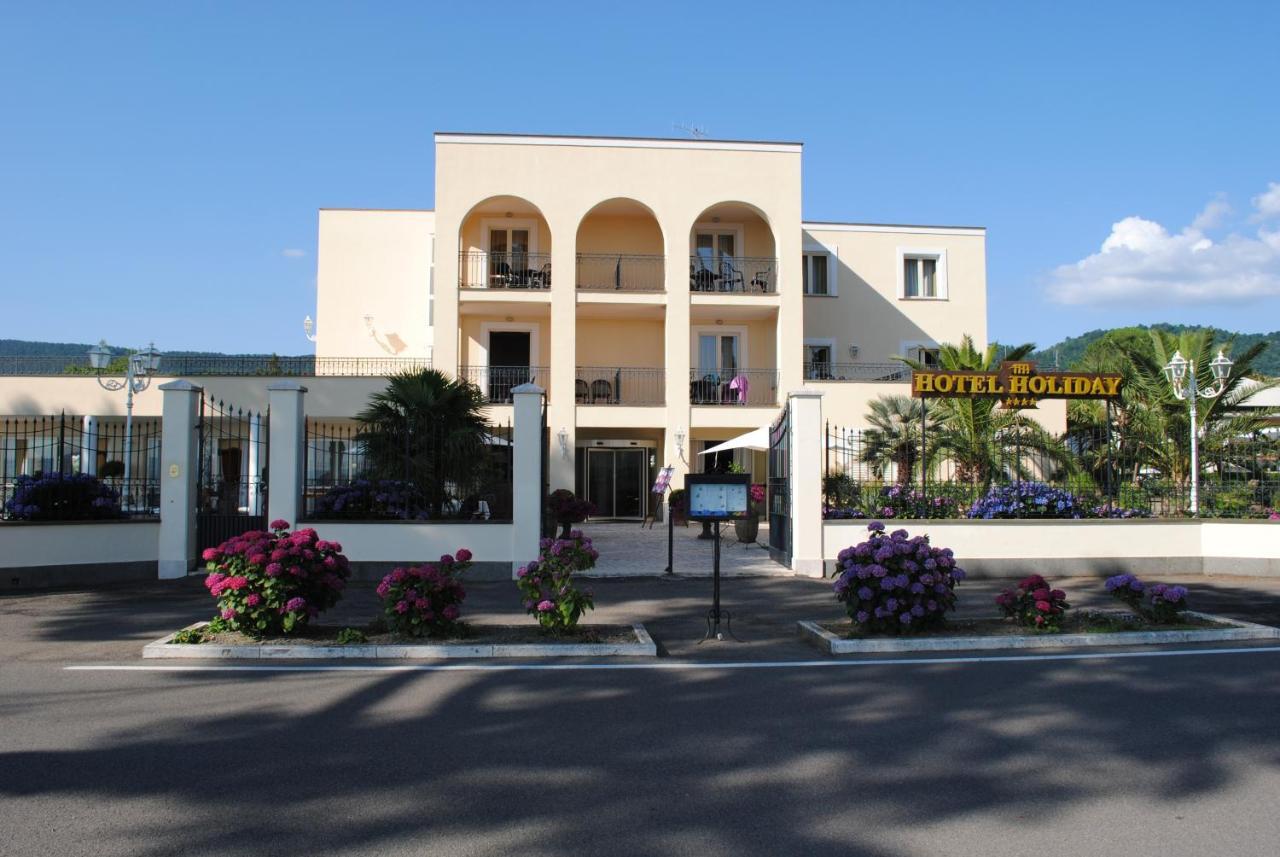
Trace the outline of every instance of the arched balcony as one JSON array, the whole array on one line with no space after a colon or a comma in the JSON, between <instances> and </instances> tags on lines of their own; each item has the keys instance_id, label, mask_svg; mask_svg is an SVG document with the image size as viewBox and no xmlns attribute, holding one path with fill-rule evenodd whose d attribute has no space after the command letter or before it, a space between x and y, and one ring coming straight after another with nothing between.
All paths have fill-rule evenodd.
<instances>
[{"instance_id":1,"label":"arched balcony","mask_svg":"<svg viewBox=\"0 0 1280 857\"><path fill-rule=\"evenodd\" d=\"M760 211L749 204L738 202L722 202L705 209L690 230L690 289L695 292L729 294L771 294L776 292L778 264L774 235L768 221Z\"/></svg>"},{"instance_id":2,"label":"arched balcony","mask_svg":"<svg viewBox=\"0 0 1280 857\"><path fill-rule=\"evenodd\" d=\"M531 202L515 196L499 196L487 199L473 207L463 219L459 232L459 288L466 289L546 290L550 288L552 280L551 263L552 235L546 220L539 209Z\"/></svg>"},{"instance_id":3,"label":"arched balcony","mask_svg":"<svg viewBox=\"0 0 1280 857\"><path fill-rule=\"evenodd\" d=\"M664 239L658 220L648 207L632 199L616 198L599 203L584 216L578 228L576 246L576 284L578 289L587 291L664 292Z\"/></svg>"}]
</instances>

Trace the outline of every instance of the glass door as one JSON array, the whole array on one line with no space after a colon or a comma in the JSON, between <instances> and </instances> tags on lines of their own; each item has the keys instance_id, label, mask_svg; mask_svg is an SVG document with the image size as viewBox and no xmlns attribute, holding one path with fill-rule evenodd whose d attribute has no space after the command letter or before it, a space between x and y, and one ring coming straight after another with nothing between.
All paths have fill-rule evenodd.
<instances>
[{"instance_id":1,"label":"glass door","mask_svg":"<svg viewBox=\"0 0 1280 857\"><path fill-rule=\"evenodd\" d=\"M586 452L586 498L596 506L595 518L642 519L645 514L645 500L647 488L647 448L588 448Z\"/></svg>"},{"instance_id":2,"label":"glass door","mask_svg":"<svg viewBox=\"0 0 1280 857\"><path fill-rule=\"evenodd\" d=\"M596 516L603 518L614 518L615 453L613 449L593 449L587 449L587 498L596 508Z\"/></svg>"}]
</instances>

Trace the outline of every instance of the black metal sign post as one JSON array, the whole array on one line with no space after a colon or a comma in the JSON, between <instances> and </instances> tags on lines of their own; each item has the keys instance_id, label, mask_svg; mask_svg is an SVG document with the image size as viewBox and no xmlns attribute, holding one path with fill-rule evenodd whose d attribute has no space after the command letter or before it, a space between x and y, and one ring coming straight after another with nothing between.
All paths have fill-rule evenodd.
<instances>
[{"instance_id":1,"label":"black metal sign post","mask_svg":"<svg viewBox=\"0 0 1280 857\"><path fill-rule=\"evenodd\" d=\"M667 515L668 521L668 538L667 565L664 573L669 575L673 574L673 556L674 534L674 515L672 509L668 503Z\"/></svg>"},{"instance_id":2,"label":"black metal sign post","mask_svg":"<svg viewBox=\"0 0 1280 857\"><path fill-rule=\"evenodd\" d=\"M720 526L723 522L743 518L748 514L750 476L746 474L691 474L686 477L686 495L689 505L689 519L715 524L713 555L713 602L706 615L706 632L698 644L713 639L723 642L726 634L735 641L743 642L733 634L731 627L731 612L721 607L721 539ZM723 619L724 631L720 630Z\"/></svg>"}]
</instances>

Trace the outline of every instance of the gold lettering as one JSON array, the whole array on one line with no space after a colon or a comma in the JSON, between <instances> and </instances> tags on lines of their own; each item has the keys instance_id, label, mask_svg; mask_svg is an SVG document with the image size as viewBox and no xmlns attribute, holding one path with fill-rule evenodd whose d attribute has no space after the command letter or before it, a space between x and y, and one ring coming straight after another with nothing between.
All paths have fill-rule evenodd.
<instances>
[{"instance_id":1,"label":"gold lettering","mask_svg":"<svg viewBox=\"0 0 1280 857\"><path fill-rule=\"evenodd\" d=\"M935 391L943 394L953 392L955 377L948 375L938 375L935 380L934 385Z\"/></svg>"},{"instance_id":2,"label":"gold lettering","mask_svg":"<svg viewBox=\"0 0 1280 857\"><path fill-rule=\"evenodd\" d=\"M1106 395L1109 397L1114 397L1118 395L1122 378L1109 378L1107 379L1101 379L1105 382L1106 388Z\"/></svg>"},{"instance_id":3,"label":"gold lettering","mask_svg":"<svg viewBox=\"0 0 1280 857\"><path fill-rule=\"evenodd\" d=\"M1026 394L1029 378L1022 375L1014 374L1009 377L1008 393L1013 396L1017 396Z\"/></svg>"},{"instance_id":4,"label":"gold lettering","mask_svg":"<svg viewBox=\"0 0 1280 857\"><path fill-rule=\"evenodd\" d=\"M1028 379L1027 390L1034 395L1042 395L1046 392L1047 380L1042 376L1033 376Z\"/></svg>"},{"instance_id":5,"label":"gold lettering","mask_svg":"<svg viewBox=\"0 0 1280 857\"><path fill-rule=\"evenodd\" d=\"M1090 386L1090 395L1096 397L1106 396L1104 380L1101 378L1094 378Z\"/></svg>"},{"instance_id":6,"label":"gold lettering","mask_svg":"<svg viewBox=\"0 0 1280 857\"><path fill-rule=\"evenodd\" d=\"M934 388L934 376L930 373L915 372L913 375L913 392L918 393L924 393L933 392Z\"/></svg>"}]
</instances>

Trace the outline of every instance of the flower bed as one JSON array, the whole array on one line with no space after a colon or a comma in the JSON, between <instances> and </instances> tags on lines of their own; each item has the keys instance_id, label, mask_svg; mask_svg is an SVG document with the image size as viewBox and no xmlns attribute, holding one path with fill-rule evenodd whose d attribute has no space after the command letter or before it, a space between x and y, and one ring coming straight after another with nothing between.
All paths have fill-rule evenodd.
<instances>
[{"instance_id":1,"label":"flower bed","mask_svg":"<svg viewBox=\"0 0 1280 857\"><path fill-rule=\"evenodd\" d=\"M118 519L123 517L118 493L95 477L87 474L55 474L37 476L21 475L16 478L13 496L4 504L4 515L12 520L33 521L78 521Z\"/></svg>"}]
</instances>

